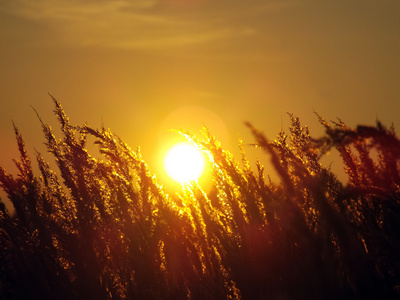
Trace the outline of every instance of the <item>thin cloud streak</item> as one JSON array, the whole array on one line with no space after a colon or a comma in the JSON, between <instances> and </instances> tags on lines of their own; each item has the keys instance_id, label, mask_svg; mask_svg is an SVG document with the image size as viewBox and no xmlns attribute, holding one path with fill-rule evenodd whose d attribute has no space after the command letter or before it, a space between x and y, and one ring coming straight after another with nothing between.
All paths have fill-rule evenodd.
<instances>
[{"instance_id":1,"label":"thin cloud streak","mask_svg":"<svg viewBox=\"0 0 400 300\"><path fill-rule=\"evenodd\" d=\"M239 39L257 34L257 29L248 25L235 23L238 12L233 13L233 8L229 10L229 6L216 5L215 10L201 9L194 11L183 11L179 12L162 9L159 1L147 0L102 2L64 1L44 0L38 1L17 0L0 9L5 13L17 16L37 22L51 28L55 42L67 46L75 47L85 46L116 47L138 49L155 49L166 47L206 44L229 39ZM274 1L267 4L261 1L255 1L245 5L244 10L259 11L282 9L292 2L279 3ZM213 5L208 3L204 5Z\"/></svg>"}]
</instances>

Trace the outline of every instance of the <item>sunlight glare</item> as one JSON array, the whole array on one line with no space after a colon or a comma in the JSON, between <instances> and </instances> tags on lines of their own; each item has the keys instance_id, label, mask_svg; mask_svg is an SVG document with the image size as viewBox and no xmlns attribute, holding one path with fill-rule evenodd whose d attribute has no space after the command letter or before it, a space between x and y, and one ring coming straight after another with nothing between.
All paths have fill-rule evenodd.
<instances>
[{"instance_id":1,"label":"sunlight glare","mask_svg":"<svg viewBox=\"0 0 400 300\"><path fill-rule=\"evenodd\" d=\"M187 142L180 142L182 143L175 144L167 153L165 157L164 164L165 169L168 175L174 180L181 183L186 183L190 181L194 181L198 179L204 171L205 165L205 161L203 153L192 144Z\"/></svg>"}]
</instances>

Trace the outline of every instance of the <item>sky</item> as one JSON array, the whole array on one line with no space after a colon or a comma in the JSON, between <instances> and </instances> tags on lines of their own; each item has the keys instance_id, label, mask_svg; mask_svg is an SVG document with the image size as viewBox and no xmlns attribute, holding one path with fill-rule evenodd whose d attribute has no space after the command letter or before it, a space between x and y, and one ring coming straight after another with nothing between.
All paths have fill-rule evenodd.
<instances>
[{"instance_id":1,"label":"sky","mask_svg":"<svg viewBox=\"0 0 400 300\"><path fill-rule=\"evenodd\" d=\"M44 122L58 127L49 93L61 102L72 123L81 125L86 122L97 129L102 125L112 130L134 149L140 145L144 159L155 173L160 172L160 155L178 137L166 129L187 129L197 134L204 124L222 143L223 147L235 153L238 135L248 144L254 141L243 121L248 121L265 133L267 137L273 139L282 127L286 131L290 124L287 112L295 114L303 124L309 125L312 135L319 136L323 134L314 112L329 120L341 119L350 126L361 124L375 124L377 118L387 125L400 126L400 1L378 0L329 1L249 0L137 0L133 1L43 0L0 0L0 165L11 170L17 149L13 132L12 121L17 125L25 140L29 152L33 157L34 149L45 152L40 124L32 107L39 113Z\"/></svg>"}]
</instances>

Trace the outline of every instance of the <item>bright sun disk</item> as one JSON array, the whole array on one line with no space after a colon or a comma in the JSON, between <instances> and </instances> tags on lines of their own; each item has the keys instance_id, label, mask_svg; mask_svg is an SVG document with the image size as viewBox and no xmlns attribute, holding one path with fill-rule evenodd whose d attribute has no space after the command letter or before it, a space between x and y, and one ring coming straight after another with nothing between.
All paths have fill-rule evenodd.
<instances>
[{"instance_id":1,"label":"bright sun disk","mask_svg":"<svg viewBox=\"0 0 400 300\"><path fill-rule=\"evenodd\" d=\"M167 153L165 157L164 164L165 169L168 175L174 180L181 183L184 183L197 180L201 175L205 167L205 160L202 152L193 145L187 142L182 142L173 146Z\"/></svg>"}]
</instances>

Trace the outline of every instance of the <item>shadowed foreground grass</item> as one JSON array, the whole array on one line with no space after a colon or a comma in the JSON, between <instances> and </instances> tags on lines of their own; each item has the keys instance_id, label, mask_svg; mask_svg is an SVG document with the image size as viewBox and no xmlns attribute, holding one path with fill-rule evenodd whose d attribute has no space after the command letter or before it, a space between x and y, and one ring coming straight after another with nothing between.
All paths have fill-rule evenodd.
<instances>
[{"instance_id":1,"label":"shadowed foreground grass","mask_svg":"<svg viewBox=\"0 0 400 300\"><path fill-rule=\"evenodd\" d=\"M255 138L255 146L266 152L280 177L279 184L265 179L263 167L259 162L253 172L243 150L242 162L237 162L206 130L201 138L182 133L205 151L213 165L213 189L207 194L194 183L185 187L179 195L169 195L160 187L138 152L132 150L108 130L72 125L58 102L53 98L62 133L61 140L55 137L50 126L41 121L48 152L54 156L58 171L52 170L39 152L35 154L41 175L33 175L31 159L27 155L21 133L15 128L20 157L16 164L20 173L14 177L0 167L0 184L13 204L15 212L12 216L0 200L0 299L388 299L400 297L400 177L400 142L392 129L387 129L378 123L376 127L359 126L353 130L341 122L329 124L319 117L327 133L321 138L313 139L295 116L289 115L292 122L289 135L281 131L275 140L269 140L260 132L248 124ZM320 158L334 146L340 152L350 182L344 186L330 170L319 163ZM95 159L85 147L88 136L93 136L103 158Z\"/></svg>"}]
</instances>

